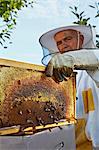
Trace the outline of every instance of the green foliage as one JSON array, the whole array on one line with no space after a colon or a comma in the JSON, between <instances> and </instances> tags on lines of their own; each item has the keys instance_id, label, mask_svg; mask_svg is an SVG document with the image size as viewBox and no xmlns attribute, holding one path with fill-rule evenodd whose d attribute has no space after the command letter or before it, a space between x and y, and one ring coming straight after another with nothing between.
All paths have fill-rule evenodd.
<instances>
[{"instance_id":1,"label":"green foliage","mask_svg":"<svg viewBox=\"0 0 99 150\"><path fill-rule=\"evenodd\" d=\"M97 4L97 1L93 7L93 5L89 5L89 7L93 8L97 11L96 12L95 18L99 17L99 1Z\"/></svg>"},{"instance_id":2,"label":"green foliage","mask_svg":"<svg viewBox=\"0 0 99 150\"><path fill-rule=\"evenodd\" d=\"M79 12L78 9L79 8L75 6L73 7L70 6L71 11L76 17L77 21L72 22L75 24L82 25L89 25L94 27L95 29L96 25L93 25L89 24L89 20L92 19L90 17L86 17L85 12L83 11ZM99 3L95 3L95 6L91 5L88 6L96 10L96 15L93 17L98 18L99 16ZM96 37L96 45L99 49L99 34L97 34Z\"/></svg>"},{"instance_id":3,"label":"green foliage","mask_svg":"<svg viewBox=\"0 0 99 150\"><path fill-rule=\"evenodd\" d=\"M8 47L4 46L4 44L8 38L9 39L10 39L11 33L16 24L17 20L18 11L20 11L23 7L27 7L29 6L33 7L33 5L34 1L32 0L0 0L0 44L6 48Z\"/></svg>"},{"instance_id":4,"label":"green foliage","mask_svg":"<svg viewBox=\"0 0 99 150\"><path fill-rule=\"evenodd\" d=\"M74 24L83 25L91 25L89 24L88 23L88 22L90 19L90 17L87 18L85 14L84 15L85 12L84 11L80 12L78 11L78 7L74 6L75 7L70 7L72 13L76 16L77 20L78 21L73 22Z\"/></svg>"},{"instance_id":5,"label":"green foliage","mask_svg":"<svg viewBox=\"0 0 99 150\"><path fill-rule=\"evenodd\" d=\"M96 13L95 18L99 18L99 2L97 3L96 1L95 6L91 5L88 6L96 10ZM99 34L96 34L96 45L99 49Z\"/></svg>"}]
</instances>

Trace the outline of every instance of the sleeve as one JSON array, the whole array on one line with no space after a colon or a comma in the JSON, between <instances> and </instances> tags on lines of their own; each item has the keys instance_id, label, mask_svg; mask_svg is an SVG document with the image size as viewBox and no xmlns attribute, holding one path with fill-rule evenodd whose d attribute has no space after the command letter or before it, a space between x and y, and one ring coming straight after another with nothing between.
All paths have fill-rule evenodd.
<instances>
[{"instance_id":1,"label":"sleeve","mask_svg":"<svg viewBox=\"0 0 99 150\"><path fill-rule=\"evenodd\" d=\"M93 71L89 71L89 69L87 72L90 76L95 82L98 88L99 88L99 64L98 62L98 66L97 70ZM93 51L99 63L99 49L94 50L96 49L93 50Z\"/></svg>"},{"instance_id":2,"label":"sleeve","mask_svg":"<svg viewBox=\"0 0 99 150\"><path fill-rule=\"evenodd\" d=\"M94 53L98 60L99 62L99 49L95 50L93 50Z\"/></svg>"}]
</instances>

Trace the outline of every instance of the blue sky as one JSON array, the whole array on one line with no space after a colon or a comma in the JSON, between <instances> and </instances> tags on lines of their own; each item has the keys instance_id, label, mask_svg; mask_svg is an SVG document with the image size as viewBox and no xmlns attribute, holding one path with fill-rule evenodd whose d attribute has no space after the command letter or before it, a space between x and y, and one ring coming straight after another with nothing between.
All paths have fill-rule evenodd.
<instances>
[{"instance_id":1,"label":"blue sky","mask_svg":"<svg viewBox=\"0 0 99 150\"><path fill-rule=\"evenodd\" d=\"M89 4L94 5L96 1L97 0L83 0L79 1L75 0L36 0L36 3L35 3L33 8L25 8L21 11L19 12L18 17L16 28L13 31L11 41L13 42L10 46L8 43L8 48L6 49L2 49L4 48L0 47L0 58L5 58L14 60L27 62L35 64L41 64L42 55L43 55L42 49L39 43L39 37L44 33L57 27L63 26L72 25L72 22L76 19L74 15L72 14L70 8L69 10L69 6L73 6L75 5L80 7L78 8L82 10L81 11L85 10L85 14L89 17L93 18L96 12L96 10L88 7ZM94 19L90 22L99 26L98 18L97 20Z\"/></svg>"}]
</instances>

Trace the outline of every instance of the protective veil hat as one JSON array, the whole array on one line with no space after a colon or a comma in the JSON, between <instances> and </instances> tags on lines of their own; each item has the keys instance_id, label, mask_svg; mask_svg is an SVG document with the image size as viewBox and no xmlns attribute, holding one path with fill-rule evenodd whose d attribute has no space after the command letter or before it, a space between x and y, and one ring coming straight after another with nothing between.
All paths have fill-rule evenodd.
<instances>
[{"instance_id":1,"label":"protective veil hat","mask_svg":"<svg viewBox=\"0 0 99 150\"><path fill-rule=\"evenodd\" d=\"M79 25L74 25L72 26L68 26L57 28L53 30L49 31L45 33L40 37L39 41L43 49L43 56L42 63L46 65L48 62L48 61L53 53L59 52L59 51L56 44L54 37L55 34L61 31L71 29L75 30L79 32L84 36L84 40L82 48L95 48L95 46L93 40L94 38L93 37L94 33L93 35L93 30L91 26Z\"/></svg>"}]
</instances>

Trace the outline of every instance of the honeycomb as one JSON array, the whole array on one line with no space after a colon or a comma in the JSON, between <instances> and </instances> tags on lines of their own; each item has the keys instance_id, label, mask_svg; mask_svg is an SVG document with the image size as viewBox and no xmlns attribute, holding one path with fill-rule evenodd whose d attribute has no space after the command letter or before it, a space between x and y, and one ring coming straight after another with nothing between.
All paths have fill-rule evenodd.
<instances>
[{"instance_id":1,"label":"honeycomb","mask_svg":"<svg viewBox=\"0 0 99 150\"><path fill-rule=\"evenodd\" d=\"M16 125L21 125L21 127L25 127L34 126L32 127L43 126L44 128L48 125L52 126L50 125L57 124L63 122L67 123L67 124L76 122L75 121L75 89L76 91L75 82L75 74L66 81L60 82L62 83L57 83L50 77L46 77L44 72L45 68L42 66L36 65L20 62L13 61L11 60L1 59L0 62L0 128L13 126Z\"/></svg>"}]
</instances>

